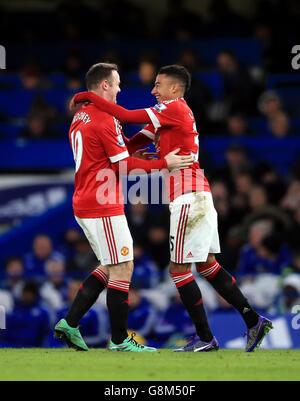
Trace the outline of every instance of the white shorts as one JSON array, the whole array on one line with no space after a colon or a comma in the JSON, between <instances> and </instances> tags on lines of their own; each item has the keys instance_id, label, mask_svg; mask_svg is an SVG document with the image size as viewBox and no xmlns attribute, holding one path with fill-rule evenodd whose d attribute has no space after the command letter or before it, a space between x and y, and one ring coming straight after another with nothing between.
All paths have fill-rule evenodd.
<instances>
[{"instance_id":1,"label":"white shorts","mask_svg":"<svg viewBox=\"0 0 300 401\"><path fill-rule=\"evenodd\" d=\"M119 215L117 216L94 218L84 218L82 219L75 216L76 220L84 232L96 256L102 265L113 265L133 260L133 241L128 227L127 220L125 215Z\"/></svg>"},{"instance_id":2,"label":"white shorts","mask_svg":"<svg viewBox=\"0 0 300 401\"><path fill-rule=\"evenodd\" d=\"M214 207L212 196L210 192L202 191L183 194L170 203L170 247L171 261L177 263L206 262L209 253L215 254L220 252L220 247L218 231L217 213Z\"/></svg>"}]
</instances>

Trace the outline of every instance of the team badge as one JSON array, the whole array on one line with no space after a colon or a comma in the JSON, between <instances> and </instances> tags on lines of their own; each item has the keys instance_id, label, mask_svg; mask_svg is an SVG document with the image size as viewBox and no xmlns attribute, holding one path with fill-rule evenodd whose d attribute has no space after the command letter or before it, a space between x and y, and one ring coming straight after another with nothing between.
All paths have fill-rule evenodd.
<instances>
[{"instance_id":1,"label":"team badge","mask_svg":"<svg viewBox=\"0 0 300 401\"><path fill-rule=\"evenodd\" d=\"M121 253L122 256L127 256L129 253L129 249L128 248L124 246L123 248L122 246Z\"/></svg>"}]
</instances>

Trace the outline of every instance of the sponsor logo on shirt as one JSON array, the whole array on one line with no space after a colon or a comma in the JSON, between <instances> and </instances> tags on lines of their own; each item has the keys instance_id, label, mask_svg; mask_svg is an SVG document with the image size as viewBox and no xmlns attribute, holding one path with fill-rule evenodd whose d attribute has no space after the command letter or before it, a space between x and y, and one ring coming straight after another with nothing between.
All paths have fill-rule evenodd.
<instances>
[{"instance_id":1,"label":"sponsor logo on shirt","mask_svg":"<svg viewBox=\"0 0 300 401\"><path fill-rule=\"evenodd\" d=\"M118 145L124 147L125 145L124 140L122 134L121 134L117 135L117 137Z\"/></svg>"},{"instance_id":2,"label":"sponsor logo on shirt","mask_svg":"<svg viewBox=\"0 0 300 401\"><path fill-rule=\"evenodd\" d=\"M167 109L167 105L166 107L163 103L159 103L157 104L153 107L153 108L160 113L164 110Z\"/></svg>"}]
</instances>

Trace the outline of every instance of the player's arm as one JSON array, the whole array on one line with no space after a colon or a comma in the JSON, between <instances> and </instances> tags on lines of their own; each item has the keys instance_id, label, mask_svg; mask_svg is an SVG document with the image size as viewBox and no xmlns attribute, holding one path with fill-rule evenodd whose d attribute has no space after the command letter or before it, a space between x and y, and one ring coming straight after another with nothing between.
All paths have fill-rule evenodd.
<instances>
[{"instance_id":1,"label":"player's arm","mask_svg":"<svg viewBox=\"0 0 300 401\"><path fill-rule=\"evenodd\" d=\"M163 159L155 160L145 160L129 156L129 153L127 151L128 157L123 154L121 158L118 154L114 159L110 158L112 162L112 169L116 172L122 171L125 175L136 169L140 169L145 171L145 173L151 173L152 170L161 170L166 168L170 171L188 168L193 164L193 158L190 156L186 156L176 155L181 149L177 149L167 154ZM120 164L122 161L122 167Z\"/></svg>"},{"instance_id":2,"label":"player's arm","mask_svg":"<svg viewBox=\"0 0 300 401\"><path fill-rule=\"evenodd\" d=\"M155 140L155 131L154 127L150 124L137 133L131 138L129 139L127 138L123 135L124 140L127 148L130 154L131 155L132 155L137 151L143 148L151 143Z\"/></svg>"},{"instance_id":3,"label":"player's arm","mask_svg":"<svg viewBox=\"0 0 300 401\"><path fill-rule=\"evenodd\" d=\"M77 94L71 99L69 107L72 111L76 106L76 104L86 102L91 102L97 107L103 111L117 118L120 122L125 123L140 124L144 124L151 123L151 120L146 110L144 109L132 110L128 110L116 104L107 101L101 97L92 92L82 92Z\"/></svg>"},{"instance_id":4,"label":"player's arm","mask_svg":"<svg viewBox=\"0 0 300 401\"><path fill-rule=\"evenodd\" d=\"M130 156L121 132L113 121L108 120L106 126L101 131L101 135L98 135L110 160L112 168L116 171L119 170L119 164L122 160L122 165L124 168L126 161L126 174L135 169L141 169L145 171L145 173L149 173L153 170L160 170L167 168L171 171L175 169L181 169L189 167L192 164L193 160L191 156L181 156L177 155L180 149L177 149L171 152L162 159L160 160L146 160L135 158Z\"/></svg>"}]
</instances>

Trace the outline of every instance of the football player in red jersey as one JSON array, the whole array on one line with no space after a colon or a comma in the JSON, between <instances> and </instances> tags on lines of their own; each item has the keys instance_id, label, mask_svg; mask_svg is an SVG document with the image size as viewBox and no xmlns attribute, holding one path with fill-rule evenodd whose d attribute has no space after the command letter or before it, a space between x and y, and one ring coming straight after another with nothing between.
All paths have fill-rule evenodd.
<instances>
[{"instance_id":1,"label":"football player in red jersey","mask_svg":"<svg viewBox=\"0 0 300 401\"><path fill-rule=\"evenodd\" d=\"M68 345L80 350L88 350L78 328L79 321L96 300L101 291L107 287L107 303L110 319L112 336L109 349L119 351L153 352L157 349L138 344L133 338L128 337L127 326L129 305L128 300L129 287L133 269L133 246L124 211L124 202L119 175L119 166L122 162L122 170L127 173L136 168L141 169L148 173L166 168L170 170L175 169L189 167L193 161L191 155L181 156L177 155L179 148L159 160L144 160L130 156L136 149L141 147L138 142L126 140L128 149L125 143L121 125L116 118L107 113L100 110L93 104L84 104L75 114L70 127L69 138L75 161L75 190L73 198L73 207L76 220L83 230L92 248L101 264L83 283L65 319L61 320L55 327L55 335L65 341ZM117 66L112 64L100 63L92 66L87 73L86 82L88 90L95 95L115 104L117 95L120 91L120 79Z\"/></svg>"},{"instance_id":2,"label":"football player in red jersey","mask_svg":"<svg viewBox=\"0 0 300 401\"><path fill-rule=\"evenodd\" d=\"M164 157L167 153L180 146L181 150L179 154L186 155L190 154L194 159L194 164L184 171L177 171L165 177L167 182L166 186L170 200L170 251L171 255L170 274L180 294L182 301L195 325L197 334L188 344L176 351L191 351L196 352L217 350L219 346L217 341L211 332L203 305L201 292L191 272L191 263L195 262L198 273L208 280L215 289L226 301L237 309L246 323L247 329L247 338L246 351L250 352L260 345L264 337L272 327L272 323L267 319L257 314L250 305L239 289L234 278L224 268L220 266L215 258L215 254L220 252L217 222L217 213L214 207L209 185L198 163L198 134L193 114L184 99L185 92L189 89L191 82L190 74L182 65L163 66L158 73L152 93L156 98L158 102L156 106L144 109L134 110L127 110L118 105L110 103L90 93L79 93L71 100L70 107L74 107L79 102L90 101L102 110L114 116L123 123L148 124L145 128L138 133L132 140L140 143L141 147L154 141L159 158Z\"/></svg>"}]
</instances>

